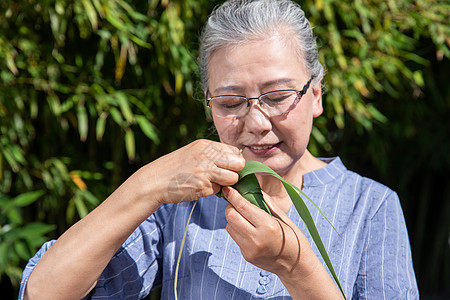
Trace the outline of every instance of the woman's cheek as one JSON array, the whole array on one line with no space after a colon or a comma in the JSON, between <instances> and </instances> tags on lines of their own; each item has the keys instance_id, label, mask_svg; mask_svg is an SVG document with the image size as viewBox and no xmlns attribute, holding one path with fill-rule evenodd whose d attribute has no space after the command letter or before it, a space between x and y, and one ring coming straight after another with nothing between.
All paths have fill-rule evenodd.
<instances>
[{"instance_id":1,"label":"woman's cheek","mask_svg":"<svg viewBox=\"0 0 450 300\"><path fill-rule=\"evenodd\" d=\"M239 131L238 122L234 122L230 119L225 119L215 118L214 120L215 126L219 135L220 141L224 143L236 146L238 146L239 135Z\"/></svg>"}]
</instances>

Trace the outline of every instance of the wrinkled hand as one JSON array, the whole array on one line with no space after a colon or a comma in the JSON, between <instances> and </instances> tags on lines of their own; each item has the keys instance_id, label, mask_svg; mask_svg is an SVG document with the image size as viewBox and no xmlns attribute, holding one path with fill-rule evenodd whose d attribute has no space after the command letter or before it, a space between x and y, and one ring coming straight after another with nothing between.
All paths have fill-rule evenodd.
<instances>
[{"instance_id":1,"label":"wrinkled hand","mask_svg":"<svg viewBox=\"0 0 450 300\"><path fill-rule=\"evenodd\" d=\"M147 165L145 175L142 184L150 179L157 184L160 192L157 197L160 203L164 203L185 202L212 195L220 191L220 186L233 185L238 181L238 173L245 165L245 160L239 150L239 149L233 146L217 142L206 140L197 140Z\"/></svg>"},{"instance_id":2,"label":"wrinkled hand","mask_svg":"<svg viewBox=\"0 0 450 300\"><path fill-rule=\"evenodd\" d=\"M289 276L300 264L302 258L302 253L304 249L311 249L310 245L303 233L300 230L280 208L266 195L263 196L275 217L269 215L243 198L235 189L226 187L223 190L230 204L227 207L225 213L228 223L226 229L230 235L240 247L243 257L249 262L256 266L276 274L284 276ZM301 275L308 276L305 272L300 272ZM299 274L298 269L295 274Z\"/></svg>"}]
</instances>

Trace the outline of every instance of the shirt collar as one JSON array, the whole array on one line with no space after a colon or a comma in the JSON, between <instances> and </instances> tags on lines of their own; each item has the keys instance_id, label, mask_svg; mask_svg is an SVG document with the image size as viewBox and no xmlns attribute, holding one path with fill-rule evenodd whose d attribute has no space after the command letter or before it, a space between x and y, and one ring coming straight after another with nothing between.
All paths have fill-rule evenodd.
<instances>
[{"instance_id":1,"label":"shirt collar","mask_svg":"<svg viewBox=\"0 0 450 300\"><path fill-rule=\"evenodd\" d=\"M333 157L331 158L318 158L323 162L327 163L327 165L319 169L312 171L303 175L303 187L311 187L316 186L325 185L333 181L347 171L347 169L344 165L339 157Z\"/></svg>"}]
</instances>

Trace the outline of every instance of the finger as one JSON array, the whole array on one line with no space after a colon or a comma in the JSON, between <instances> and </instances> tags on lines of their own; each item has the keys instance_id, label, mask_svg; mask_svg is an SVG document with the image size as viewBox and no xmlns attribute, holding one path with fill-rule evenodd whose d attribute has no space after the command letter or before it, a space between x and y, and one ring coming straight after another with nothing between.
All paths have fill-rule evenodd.
<instances>
[{"instance_id":1,"label":"finger","mask_svg":"<svg viewBox=\"0 0 450 300\"><path fill-rule=\"evenodd\" d=\"M237 172L243 168L245 164L245 160L241 154L238 148L231 145L226 144L207 140L198 140L192 143L192 147L194 147L199 155L198 158L199 159L198 163L202 165L207 165L212 164L225 169L231 170Z\"/></svg>"},{"instance_id":2,"label":"finger","mask_svg":"<svg viewBox=\"0 0 450 300\"><path fill-rule=\"evenodd\" d=\"M255 228L252 224L236 211L236 209L230 204L228 204L225 210L225 215L228 222L226 228L229 233L233 239L239 238L240 239L253 235Z\"/></svg>"},{"instance_id":3,"label":"finger","mask_svg":"<svg viewBox=\"0 0 450 300\"><path fill-rule=\"evenodd\" d=\"M254 225L244 218L232 203L236 204L236 200L232 200L237 196L233 194L235 193L239 194L238 193L235 189L231 188L228 186L223 186L222 189L222 193L225 197L225 198L229 203L226 207L225 210L225 214L226 218L229 223L238 224L249 224ZM252 204L247 201L241 204L242 205L250 205ZM231 203L230 201L232 198Z\"/></svg>"},{"instance_id":4,"label":"finger","mask_svg":"<svg viewBox=\"0 0 450 300\"><path fill-rule=\"evenodd\" d=\"M245 164L245 160L239 148L235 147L235 146L218 142L213 142L215 146L220 154L216 157L215 164L219 167L238 172L239 171L244 168Z\"/></svg>"},{"instance_id":5,"label":"finger","mask_svg":"<svg viewBox=\"0 0 450 300\"><path fill-rule=\"evenodd\" d=\"M235 153L235 151L230 151L232 152L227 152L221 153L224 155L219 156L217 160L215 161L214 162L217 167L237 172L241 171L244 168L245 164L245 160L241 153Z\"/></svg>"},{"instance_id":6,"label":"finger","mask_svg":"<svg viewBox=\"0 0 450 300\"><path fill-rule=\"evenodd\" d=\"M227 148L231 153L235 154L239 154L243 151L237 147L229 144L227 144L221 142L217 142L224 146L224 148Z\"/></svg>"},{"instance_id":7,"label":"finger","mask_svg":"<svg viewBox=\"0 0 450 300\"><path fill-rule=\"evenodd\" d=\"M238 182L239 178L239 176L236 172L226 169L216 167L209 174L211 182L216 183L222 186L229 186L233 185Z\"/></svg>"},{"instance_id":8,"label":"finger","mask_svg":"<svg viewBox=\"0 0 450 300\"><path fill-rule=\"evenodd\" d=\"M221 189L222 188L221 185L214 183L211 184L211 189L212 191L210 195L213 195L218 193Z\"/></svg>"}]
</instances>

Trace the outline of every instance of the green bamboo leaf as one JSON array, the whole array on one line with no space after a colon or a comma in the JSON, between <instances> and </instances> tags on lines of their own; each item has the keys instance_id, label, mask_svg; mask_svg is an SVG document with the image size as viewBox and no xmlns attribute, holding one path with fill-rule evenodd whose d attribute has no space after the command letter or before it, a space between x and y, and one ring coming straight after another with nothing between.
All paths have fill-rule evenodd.
<instances>
[{"instance_id":1,"label":"green bamboo leaf","mask_svg":"<svg viewBox=\"0 0 450 300\"><path fill-rule=\"evenodd\" d=\"M0 182L2 182L3 176L3 156L1 150L0 152Z\"/></svg>"},{"instance_id":2,"label":"green bamboo leaf","mask_svg":"<svg viewBox=\"0 0 450 300\"><path fill-rule=\"evenodd\" d=\"M72 224L75 214L75 203L73 197L69 202L67 206L66 213L66 222L70 224L71 222Z\"/></svg>"},{"instance_id":3,"label":"green bamboo leaf","mask_svg":"<svg viewBox=\"0 0 450 300\"><path fill-rule=\"evenodd\" d=\"M370 104L368 104L366 108L374 119L382 123L386 123L388 120L386 116L382 114L379 110L372 105Z\"/></svg>"},{"instance_id":4,"label":"green bamboo leaf","mask_svg":"<svg viewBox=\"0 0 450 300\"><path fill-rule=\"evenodd\" d=\"M144 134L150 139L157 144L159 144L160 141L155 129L155 127L150 123L146 117L141 115L137 115L136 118L138 124Z\"/></svg>"},{"instance_id":5,"label":"green bamboo leaf","mask_svg":"<svg viewBox=\"0 0 450 300\"><path fill-rule=\"evenodd\" d=\"M66 164L61 160L56 158L52 160L52 162L54 166L56 171L58 172L54 174L56 175L62 179L64 181L69 181L70 179L69 171L68 170Z\"/></svg>"},{"instance_id":6,"label":"green bamboo leaf","mask_svg":"<svg viewBox=\"0 0 450 300\"><path fill-rule=\"evenodd\" d=\"M28 260L32 255L31 251L24 240L19 240L14 243L14 249L15 251L21 259L26 260Z\"/></svg>"},{"instance_id":7,"label":"green bamboo leaf","mask_svg":"<svg viewBox=\"0 0 450 300\"><path fill-rule=\"evenodd\" d=\"M79 105L77 110L78 124L78 128L80 136L80 140L84 142L85 141L86 141L88 133L88 118L85 106L83 105Z\"/></svg>"},{"instance_id":8,"label":"green bamboo leaf","mask_svg":"<svg viewBox=\"0 0 450 300\"><path fill-rule=\"evenodd\" d=\"M107 11L106 9L105 14L106 12L105 17L108 22L117 29L126 31L126 27L120 19L115 16L112 15L108 9Z\"/></svg>"},{"instance_id":9,"label":"green bamboo leaf","mask_svg":"<svg viewBox=\"0 0 450 300\"><path fill-rule=\"evenodd\" d=\"M257 206L271 215L270 209L268 207L263 197L259 183L255 175L253 174L247 174L239 177L239 181L233 186L242 196L253 204Z\"/></svg>"},{"instance_id":10,"label":"green bamboo leaf","mask_svg":"<svg viewBox=\"0 0 450 300\"><path fill-rule=\"evenodd\" d=\"M2 238L6 241L15 241L21 238L28 239L26 240L31 240L37 237L42 236L55 229L55 226L36 222L25 225L24 227L20 227L14 228L4 234Z\"/></svg>"},{"instance_id":11,"label":"green bamboo leaf","mask_svg":"<svg viewBox=\"0 0 450 300\"><path fill-rule=\"evenodd\" d=\"M4 242L3 241L0 245L0 269L3 270L4 270L6 265L7 265L8 261L8 257L9 247L8 243Z\"/></svg>"},{"instance_id":12,"label":"green bamboo leaf","mask_svg":"<svg viewBox=\"0 0 450 300\"><path fill-rule=\"evenodd\" d=\"M36 191L24 193L10 200L0 203L2 208L0 215L0 216L5 215L10 213L14 214L14 212L11 212L11 209L14 210L14 208L24 207L31 204L44 194L45 192L41 190L37 190L39 191ZM17 219L15 215L11 216L17 221L21 221Z\"/></svg>"},{"instance_id":13,"label":"green bamboo leaf","mask_svg":"<svg viewBox=\"0 0 450 300\"><path fill-rule=\"evenodd\" d=\"M61 104L59 98L54 94L52 95L47 96L47 100L50 108L52 112L55 116L60 116L61 114Z\"/></svg>"},{"instance_id":14,"label":"green bamboo leaf","mask_svg":"<svg viewBox=\"0 0 450 300\"><path fill-rule=\"evenodd\" d=\"M306 226L312 238L322 257L340 290L345 299L346 298L344 292L337 276L331 262L318 231L315 225L312 217L307 207L300 194L311 202L320 212L332 226L331 222L326 217L316 204L300 189L285 180L269 167L258 161L247 161L244 168L239 173L239 177L240 179L256 173L265 173L273 176L280 180L288 193L295 207ZM254 185L249 187L253 189Z\"/></svg>"},{"instance_id":15,"label":"green bamboo leaf","mask_svg":"<svg viewBox=\"0 0 450 300\"><path fill-rule=\"evenodd\" d=\"M25 158L23 149L22 149L17 145L11 144L9 148L14 159L21 164L24 165L26 164L26 160Z\"/></svg>"},{"instance_id":16,"label":"green bamboo leaf","mask_svg":"<svg viewBox=\"0 0 450 300\"><path fill-rule=\"evenodd\" d=\"M134 123L134 116L132 112L128 103L128 99L127 99L126 95L120 92L115 93L115 97L117 100L121 109L122 113L125 118L130 124Z\"/></svg>"},{"instance_id":17,"label":"green bamboo leaf","mask_svg":"<svg viewBox=\"0 0 450 300\"><path fill-rule=\"evenodd\" d=\"M97 120L96 127L96 137L97 141L102 141L103 136L105 131L106 123L107 113L103 112Z\"/></svg>"},{"instance_id":18,"label":"green bamboo leaf","mask_svg":"<svg viewBox=\"0 0 450 300\"><path fill-rule=\"evenodd\" d=\"M82 3L85 9L89 20L94 31L97 30L98 26L97 12L96 11L91 1L85 0L83 0Z\"/></svg>"},{"instance_id":19,"label":"green bamboo leaf","mask_svg":"<svg viewBox=\"0 0 450 300\"><path fill-rule=\"evenodd\" d=\"M13 226L14 226L17 224L21 224L23 223L23 219L21 213L21 209L17 208L18 207L13 207L13 208L8 210L7 213L5 212L7 211L2 211L0 214L0 223L2 217L5 213L9 224Z\"/></svg>"},{"instance_id":20,"label":"green bamboo leaf","mask_svg":"<svg viewBox=\"0 0 450 300\"><path fill-rule=\"evenodd\" d=\"M31 119L36 119L37 115L38 115L39 107L37 103L36 97L32 97L30 100L30 115Z\"/></svg>"},{"instance_id":21,"label":"green bamboo leaf","mask_svg":"<svg viewBox=\"0 0 450 300\"><path fill-rule=\"evenodd\" d=\"M104 14L104 10L102 5L100 1L98 0L91 0L93 5L100 15L103 15Z\"/></svg>"},{"instance_id":22,"label":"green bamboo leaf","mask_svg":"<svg viewBox=\"0 0 450 300\"><path fill-rule=\"evenodd\" d=\"M89 212L89 211L84 202L83 201L82 197L78 195L77 194L74 198L75 205L77 210L78 214L80 217L81 218L85 217Z\"/></svg>"},{"instance_id":23,"label":"green bamboo leaf","mask_svg":"<svg viewBox=\"0 0 450 300\"><path fill-rule=\"evenodd\" d=\"M120 126L122 126L124 122L121 114L117 108L113 107L110 108L110 113L114 121Z\"/></svg>"},{"instance_id":24,"label":"green bamboo leaf","mask_svg":"<svg viewBox=\"0 0 450 300\"><path fill-rule=\"evenodd\" d=\"M125 142L126 150L128 157L130 160L134 160L135 156L135 140L133 131L129 129L127 129L125 133Z\"/></svg>"},{"instance_id":25,"label":"green bamboo leaf","mask_svg":"<svg viewBox=\"0 0 450 300\"><path fill-rule=\"evenodd\" d=\"M130 40L131 40L136 44L144 48L146 48L150 49L152 46L151 44L144 41L138 38L137 36L133 35L129 35Z\"/></svg>"},{"instance_id":26,"label":"green bamboo leaf","mask_svg":"<svg viewBox=\"0 0 450 300\"><path fill-rule=\"evenodd\" d=\"M95 206L97 206L100 202L92 193L87 190L78 190L77 193L83 197L85 199L91 204Z\"/></svg>"},{"instance_id":27,"label":"green bamboo leaf","mask_svg":"<svg viewBox=\"0 0 450 300\"><path fill-rule=\"evenodd\" d=\"M37 222L33 222L24 226L21 231L21 236L27 239L32 239L38 236L42 236L48 233L56 228L56 226L54 225L41 223Z\"/></svg>"},{"instance_id":28,"label":"green bamboo leaf","mask_svg":"<svg viewBox=\"0 0 450 300\"><path fill-rule=\"evenodd\" d=\"M12 202L12 206L15 207L22 207L27 206L35 201L40 197L46 193L42 190L37 190L39 191L35 191L22 194L14 198Z\"/></svg>"},{"instance_id":29,"label":"green bamboo leaf","mask_svg":"<svg viewBox=\"0 0 450 300\"><path fill-rule=\"evenodd\" d=\"M20 170L20 166L14 158L12 152L11 154L11 150L8 148L4 148L3 151L3 155L6 161L14 172L18 172Z\"/></svg>"}]
</instances>

